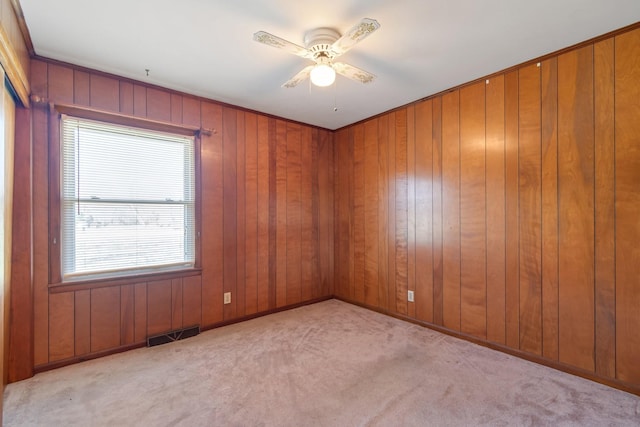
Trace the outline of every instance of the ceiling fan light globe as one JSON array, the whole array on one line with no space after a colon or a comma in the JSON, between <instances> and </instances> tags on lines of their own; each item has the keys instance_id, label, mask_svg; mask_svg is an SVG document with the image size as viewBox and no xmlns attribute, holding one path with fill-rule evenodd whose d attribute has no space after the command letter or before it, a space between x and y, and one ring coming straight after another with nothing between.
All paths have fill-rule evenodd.
<instances>
[{"instance_id":1,"label":"ceiling fan light globe","mask_svg":"<svg viewBox=\"0 0 640 427\"><path fill-rule=\"evenodd\" d=\"M325 64L319 64L312 69L310 73L310 78L312 83L317 86L322 87L329 86L333 84L335 80L336 74L335 70L329 65Z\"/></svg>"}]
</instances>

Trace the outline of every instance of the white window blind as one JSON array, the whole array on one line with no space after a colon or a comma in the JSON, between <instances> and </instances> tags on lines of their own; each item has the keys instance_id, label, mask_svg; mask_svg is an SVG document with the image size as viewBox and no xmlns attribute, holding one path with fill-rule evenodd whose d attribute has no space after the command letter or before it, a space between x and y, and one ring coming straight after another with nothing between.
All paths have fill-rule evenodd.
<instances>
[{"instance_id":1,"label":"white window blind","mask_svg":"<svg viewBox=\"0 0 640 427\"><path fill-rule=\"evenodd\" d=\"M134 273L193 266L195 255L194 231L195 227L194 200L194 138L63 116L62 121L62 187L61 250L63 281L84 276Z\"/></svg>"}]
</instances>

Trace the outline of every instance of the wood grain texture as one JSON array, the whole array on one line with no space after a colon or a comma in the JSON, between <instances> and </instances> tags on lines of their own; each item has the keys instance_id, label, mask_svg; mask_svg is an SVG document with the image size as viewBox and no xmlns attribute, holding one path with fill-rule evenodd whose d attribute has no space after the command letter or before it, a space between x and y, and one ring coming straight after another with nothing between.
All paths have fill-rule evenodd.
<instances>
[{"instance_id":1,"label":"wood grain texture","mask_svg":"<svg viewBox=\"0 0 640 427\"><path fill-rule=\"evenodd\" d=\"M314 218L314 208L317 209L317 143L317 130L302 127L301 132L300 155L300 269L300 301L310 300L313 296L315 287L313 281L319 280L318 272L316 268L318 261L316 252L318 240L318 221L317 214Z\"/></svg>"},{"instance_id":2,"label":"wood grain texture","mask_svg":"<svg viewBox=\"0 0 640 427\"><path fill-rule=\"evenodd\" d=\"M595 119L594 140L595 192L594 196L595 216L595 296L595 373L615 379L615 331L616 327L615 304L615 135L614 48L614 39L608 39L594 45L594 95Z\"/></svg>"},{"instance_id":3,"label":"wood grain texture","mask_svg":"<svg viewBox=\"0 0 640 427\"><path fill-rule=\"evenodd\" d=\"M364 229L364 262L364 304L376 307L379 303L379 274L378 270L379 262L379 230L378 215L379 203L378 196L379 188L378 177L379 173L378 166L378 124L376 120L371 120L364 123L364 219L363 223Z\"/></svg>"},{"instance_id":4,"label":"wood grain texture","mask_svg":"<svg viewBox=\"0 0 640 427\"><path fill-rule=\"evenodd\" d=\"M487 294L486 273L487 251L486 231L485 148L485 81L460 89L460 270L460 327L463 332L485 340L487 333Z\"/></svg>"},{"instance_id":5,"label":"wood grain texture","mask_svg":"<svg viewBox=\"0 0 640 427\"><path fill-rule=\"evenodd\" d=\"M120 80L119 85L120 94L119 92L119 112L123 114L129 115L133 115L133 111L134 93L133 84L129 82L121 81Z\"/></svg>"},{"instance_id":6,"label":"wood grain texture","mask_svg":"<svg viewBox=\"0 0 640 427\"><path fill-rule=\"evenodd\" d=\"M518 161L518 72L514 71L505 75L505 146L506 212L506 264L505 268L506 336L506 345L515 349L520 349L519 336L520 300L519 275L519 241L518 192L519 184Z\"/></svg>"},{"instance_id":7,"label":"wood grain texture","mask_svg":"<svg viewBox=\"0 0 640 427\"><path fill-rule=\"evenodd\" d=\"M388 115L384 115L375 119L377 123L378 141L378 231L378 304L381 309L387 310L389 305L388 298L389 293L388 289L389 285L389 248L388 244L389 220L389 162L388 133ZM340 260L336 253L336 261ZM336 198L340 194L336 191Z\"/></svg>"},{"instance_id":8,"label":"wood grain texture","mask_svg":"<svg viewBox=\"0 0 640 427\"><path fill-rule=\"evenodd\" d=\"M408 134L407 123L408 110L404 108L396 111L395 116L395 197L395 284L396 291L395 296L395 311L400 314L408 314L407 289L408 291L408 188L407 165Z\"/></svg>"},{"instance_id":9,"label":"wood grain texture","mask_svg":"<svg viewBox=\"0 0 640 427\"><path fill-rule=\"evenodd\" d=\"M182 321L182 327L187 328L197 325L202 325L201 282L201 276L190 276L182 279L183 292L182 297L183 306Z\"/></svg>"},{"instance_id":10,"label":"wood grain texture","mask_svg":"<svg viewBox=\"0 0 640 427\"><path fill-rule=\"evenodd\" d=\"M276 234L275 238L276 244L275 262L276 280L276 306L281 307L287 304L287 183L287 125L284 121L276 120L276 151L275 168L276 186L275 190L276 214Z\"/></svg>"},{"instance_id":11,"label":"wood grain texture","mask_svg":"<svg viewBox=\"0 0 640 427\"><path fill-rule=\"evenodd\" d=\"M114 112L118 112L120 108L120 86L118 80L98 74L90 74L90 97L91 107Z\"/></svg>"},{"instance_id":12,"label":"wood grain texture","mask_svg":"<svg viewBox=\"0 0 640 427\"><path fill-rule=\"evenodd\" d=\"M106 287L106 288L91 289L91 352L96 352L119 346L121 333L120 326L120 312L121 304L120 287Z\"/></svg>"},{"instance_id":13,"label":"wood grain texture","mask_svg":"<svg viewBox=\"0 0 640 427\"><path fill-rule=\"evenodd\" d=\"M541 63L541 83L542 105L541 118L542 158L542 318L543 356L553 360L558 360L559 337L558 332L558 217L558 144L557 140L558 124L558 93L557 58L552 58Z\"/></svg>"},{"instance_id":14,"label":"wood grain texture","mask_svg":"<svg viewBox=\"0 0 640 427\"><path fill-rule=\"evenodd\" d=\"M270 179L270 165L269 134L268 119L263 116L258 116L257 121L257 239L257 311L261 312L269 309L269 292L270 286L269 265L270 225L269 221Z\"/></svg>"},{"instance_id":15,"label":"wood grain texture","mask_svg":"<svg viewBox=\"0 0 640 427\"><path fill-rule=\"evenodd\" d=\"M636 384L640 383L640 365L637 358L640 353L640 309L640 287L637 280L640 275L640 223L637 216L640 211L640 200L638 186L640 179L640 145L637 140L640 133L640 102L640 28L615 37L615 213L616 228L615 232L616 294L616 378Z\"/></svg>"},{"instance_id":16,"label":"wood grain texture","mask_svg":"<svg viewBox=\"0 0 640 427\"><path fill-rule=\"evenodd\" d=\"M183 96L175 93L170 93L170 122L177 124L182 124L183 120Z\"/></svg>"},{"instance_id":17,"label":"wood grain texture","mask_svg":"<svg viewBox=\"0 0 640 427\"><path fill-rule=\"evenodd\" d=\"M408 301L408 295L406 296L407 302L407 315L412 318L415 318L416 308L415 299L416 277L416 267L415 263L416 259L415 245L416 215L416 207L415 198L416 194L415 149L415 105L409 105L407 108L407 120L406 124L407 128L406 166L407 184L407 291L414 291L414 302Z\"/></svg>"},{"instance_id":18,"label":"wood grain texture","mask_svg":"<svg viewBox=\"0 0 640 427\"><path fill-rule=\"evenodd\" d=\"M133 285L134 289L134 341L137 343L144 342L147 337L147 283L139 283Z\"/></svg>"},{"instance_id":19,"label":"wood grain texture","mask_svg":"<svg viewBox=\"0 0 640 427\"><path fill-rule=\"evenodd\" d=\"M227 320L236 317L237 293L236 283L237 279L237 194L238 190L237 183L237 111L228 107L223 107L222 112L222 170L223 174L222 179L223 203L222 202L223 222L222 234L223 240L222 262L223 268L223 293L231 292L231 303L223 305L223 318Z\"/></svg>"},{"instance_id":20,"label":"wood grain texture","mask_svg":"<svg viewBox=\"0 0 640 427\"><path fill-rule=\"evenodd\" d=\"M317 180L317 187L318 195L317 200L319 245L318 246L318 272L320 279L320 288L314 296L334 295L334 270L335 266L334 239L335 221L334 217L335 205L334 182L334 164L333 160L334 150L334 133L327 131L319 131L318 147Z\"/></svg>"},{"instance_id":21,"label":"wood grain texture","mask_svg":"<svg viewBox=\"0 0 640 427\"><path fill-rule=\"evenodd\" d=\"M54 64L50 64L48 67L48 94L50 102L69 103L73 103L74 97L74 77L73 70L70 68Z\"/></svg>"},{"instance_id":22,"label":"wood grain texture","mask_svg":"<svg viewBox=\"0 0 640 427\"><path fill-rule=\"evenodd\" d=\"M460 195L460 154L459 131L459 91L454 91L442 96L442 140L443 220L443 326L453 330L460 331Z\"/></svg>"},{"instance_id":23,"label":"wood grain texture","mask_svg":"<svg viewBox=\"0 0 640 427\"><path fill-rule=\"evenodd\" d=\"M433 243L433 180L432 169L433 165L432 144L432 100L419 103L415 107L415 186L414 190L415 200L415 318L429 322L433 322Z\"/></svg>"},{"instance_id":24,"label":"wood grain texture","mask_svg":"<svg viewBox=\"0 0 640 427\"><path fill-rule=\"evenodd\" d=\"M443 276L444 261L443 258L443 231L444 227L443 208L443 193L442 134L442 97L437 97L432 100L432 149L433 157L432 161L433 187L433 296L433 321L435 325L444 326Z\"/></svg>"},{"instance_id":25,"label":"wood grain texture","mask_svg":"<svg viewBox=\"0 0 640 427\"><path fill-rule=\"evenodd\" d=\"M179 278L180 279L171 279L171 289L172 293L171 298L171 329L176 330L182 328L183 326L183 279Z\"/></svg>"},{"instance_id":26,"label":"wood grain texture","mask_svg":"<svg viewBox=\"0 0 640 427\"><path fill-rule=\"evenodd\" d=\"M519 148L518 152L519 172L519 228L520 302L520 350L542 355L542 328L541 239L541 129L540 68L535 64L519 69Z\"/></svg>"},{"instance_id":27,"label":"wood grain texture","mask_svg":"<svg viewBox=\"0 0 640 427\"><path fill-rule=\"evenodd\" d=\"M396 188L396 128L397 124L396 113L392 112L387 115L388 123L387 129L388 153L388 194L387 198L388 204L388 232L387 241L388 249L387 254L388 268L387 291L388 305L387 310L394 312L397 310L396 304L397 294L396 290L397 286L396 277Z\"/></svg>"},{"instance_id":28,"label":"wood grain texture","mask_svg":"<svg viewBox=\"0 0 640 427\"><path fill-rule=\"evenodd\" d=\"M349 297L348 293L349 271L349 237L350 233L349 212L349 191L346 185L348 178L348 165L345 160L348 159L348 130L338 130L334 138L335 145L333 163L334 161L335 223L335 229L334 252L335 256L334 271L334 291L335 295L345 298ZM338 191L341 187L342 191Z\"/></svg>"},{"instance_id":29,"label":"wood grain texture","mask_svg":"<svg viewBox=\"0 0 640 427\"><path fill-rule=\"evenodd\" d=\"M139 117L147 118L147 98L146 94L147 88L143 86L139 85L134 85L133 90L133 115Z\"/></svg>"},{"instance_id":30,"label":"wood grain texture","mask_svg":"<svg viewBox=\"0 0 640 427\"><path fill-rule=\"evenodd\" d=\"M146 93L147 98L146 102L147 110L147 118L154 120L169 122L171 121L171 114L172 110L171 99L171 94L166 91L153 88L147 88Z\"/></svg>"},{"instance_id":31,"label":"wood grain texture","mask_svg":"<svg viewBox=\"0 0 640 427\"><path fill-rule=\"evenodd\" d=\"M203 272L202 277L202 326L207 326L223 320L223 264L221 256L224 250L223 235L223 173L223 148L221 131L206 135L202 135L201 154L202 173L201 188L201 205L203 221L201 225L201 243ZM190 98L184 98L184 122L195 121L195 117L202 117L202 127L209 129L222 129L222 107L211 103L193 104Z\"/></svg>"},{"instance_id":32,"label":"wood grain texture","mask_svg":"<svg viewBox=\"0 0 640 427\"><path fill-rule=\"evenodd\" d=\"M246 223L247 219L246 214L246 178L245 174L246 166L246 157L245 122L246 112L238 110L236 124L236 157L235 161L236 175L236 201L235 205L236 217L236 241L235 256L236 264L235 289L232 293L232 305L235 299L235 317L240 317L244 316L245 310L246 294L245 290L246 282Z\"/></svg>"},{"instance_id":33,"label":"wood grain texture","mask_svg":"<svg viewBox=\"0 0 640 427\"><path fill-rule=\"evenodd\" d=\"M135 307L134 284L124 285L120 287L120 295L121 299L120 312L120 345L127 345L135 343Z\"/></svg>"},{"instance_id":34,"label":"wood grain texture","mask_svg":"<svg viewBox=\"0 0 640 427\"><path fill-rule=\"evenodd\" d=\"M358 124L353 127L353 191L352 196L353 210L352 225L351 229L352 233L353 255L353 276L354 300L361 303L365 302L365 195L365 157L364 124Z\"/></svg>"},{"instance_id":35,"label":"wood grain texture","mask_svg":"<svg viewBox=\"0 0 640 427\"><path fill-rule=\"evenodd\" d=\"M562 55L558 59L558 194L559 224L558 229L559 273L559 360L589 371L594 371L594 192L593 49L591 45Z\"/></svg>"},{"instance_id":36,"label":"wood grain texture","mask_svg":"<svg viewBox=\"0 0 640 427\"><path fill-rule=\"evenodd\" d=\"M90 106L90 77L89 73L77 70L73 70L73 75L74 83L73 104L78 105L86 106Z\"/></svg>"},{"instance_id":37,"label":"wood grain texture","mask_svg":"<svg viewBox=\"0 0 640 427\"><path fill-rule=\"evenodd\" d=\"M287 188L286 199L286 304L294 304L300 302L301 298L301 179L301 130L298 124L287 124L287 141L286 184Z\"/></svg>"},{"instance_id":38,"label":"wood grain texture","mask_svg":"<svg viewBox=\"0 0 640 427\"><path fill-rule=\"evenodd\" d=\"M147 337L168 332L172 329L172 285L171 280L161 280L147 283Z\"/></svg>"},{"instance_id":39,"label":"wood grain texture","mask_svg":"<svg viewBox=\"0 0 640 427\"><path fill-rule=\"evenodd\" d=\"M258 164L257 133L257 115L252 113L246 113L245 118L245 187L244 198L245 220L245 239L244 243L245 253L245 278L244 313L248 315L258 312Z\"/></svg>"},{"instance_id":40,"label":"wood grain texture","mask_svg":"<svg viewBox=\"0 0 640 427\"><path fill-rule=\"evenodd\" d=\"M487 315L487 340L501 344L505 344L505 307L506 227L505 207L506 209L505 150L505 89L504 75L499 75L490 79L486 86L486 231L486 242L487 252L486 275L487 297L486 305Z\"/></svg>"},{"instance_id":41,"label":"wood grain texture","mask_svg":"<svg viewBox=\"0 0 640 427\"><path fill-rule=\"evenodd\" d=\"M83 291L74 292L74 355L78 356L87 354L91 352L91 290L85 290Z\"/></svg>"},{"instance_id":42,"label":"wood grain texture","mask_svg":"<svg viewBox=\"0 0 640 427\"><path fill-rule=\"evenodd\" d=\"M50 295L49 300L49 328L50 340L48 361L53 362L70 358L74 356L74 349L75 345L74 338L74 310L75 304L73 291L68 293L54 294Z\"/></svg>"}]
</instances>

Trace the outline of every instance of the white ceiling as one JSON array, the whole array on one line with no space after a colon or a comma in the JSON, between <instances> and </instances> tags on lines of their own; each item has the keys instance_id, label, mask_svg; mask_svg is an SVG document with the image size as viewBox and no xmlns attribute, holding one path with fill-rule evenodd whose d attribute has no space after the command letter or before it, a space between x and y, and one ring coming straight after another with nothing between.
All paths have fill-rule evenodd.
<instances>
[{"instance_id":1,"label":"white ceiling","mask_svg":"<svg viewBox=\"0 0 640 427\"><path fill-rule=\"evenodd\" d=\"M640 17L640 0L325 0L319 1L281 0L20 0L36 54L92 68L270 114L330 129L336 129L486 75L639 21ZM310 61L252 41L253 32L263 30L301 45L305 31L318 27L331 27L343 33L364 17L377 19L382 27L341 57L341 61L372 72L378 78L372 83L364 85L339 76L334 87L322 89L304 84L286 90L280 86Z\"/></svg>"}]
</instances>

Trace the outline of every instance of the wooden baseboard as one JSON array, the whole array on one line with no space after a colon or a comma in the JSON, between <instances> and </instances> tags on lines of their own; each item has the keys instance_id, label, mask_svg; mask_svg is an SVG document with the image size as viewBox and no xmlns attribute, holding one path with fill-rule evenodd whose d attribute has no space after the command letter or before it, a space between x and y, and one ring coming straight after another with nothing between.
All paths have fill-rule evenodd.
<instances>
[{"instance_id":1,"label":"wooden baseboard","mask_svg":"<svg viewBox=\"0 0 640 427\"><path fill-rule=\"evenodd\" d=\"M640 385L633 384L622 381L601 376L595 373L588 371L553 360L495 343L483 340L473 336L456 331L434 324L409 317L401 314L395 313L335 295L335 299L367 309L424 327L488 348L518 357L525 360L542 365L573 375L633 394L640 396Z\"/></svg>"}]
</instances>

